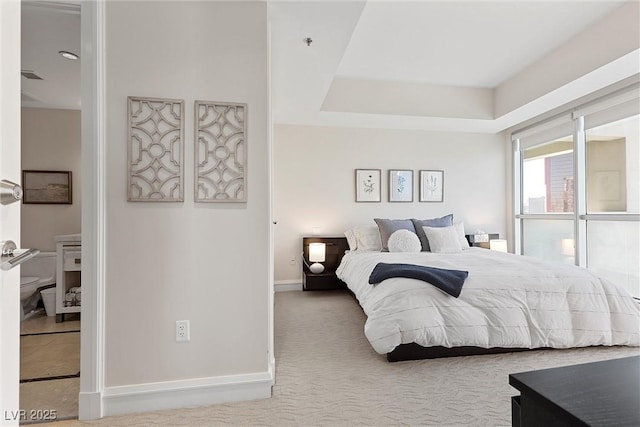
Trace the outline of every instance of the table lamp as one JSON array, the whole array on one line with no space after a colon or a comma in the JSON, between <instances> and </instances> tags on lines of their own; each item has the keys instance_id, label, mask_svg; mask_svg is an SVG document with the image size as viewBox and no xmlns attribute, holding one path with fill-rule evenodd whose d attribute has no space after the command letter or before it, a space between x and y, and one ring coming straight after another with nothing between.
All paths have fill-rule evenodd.
<instances>
[{"instance_id":1,"label":"table lamp","mask_svg":"<svg viewBox=\"0 0 640 427\"><path fill-rule=\"evenodd\" d=\"M507 241L502 239L493 239L489 241L491 251L492 250L503 252L506 253L508 252L507 245Z\"/></svg>"},{"instance_id":2,"label":"table lamp","mask_svg":"<svg viewBox=\"0 0 640 427\"><path fill-rule=\"evenodd\" d=\"M309 261L314 263L309 266L310 271L316 274L324 272L324 266L320 263L325 261L325 255L326 247L325 243L309 243Z\"/></svg>"}]
</instances>

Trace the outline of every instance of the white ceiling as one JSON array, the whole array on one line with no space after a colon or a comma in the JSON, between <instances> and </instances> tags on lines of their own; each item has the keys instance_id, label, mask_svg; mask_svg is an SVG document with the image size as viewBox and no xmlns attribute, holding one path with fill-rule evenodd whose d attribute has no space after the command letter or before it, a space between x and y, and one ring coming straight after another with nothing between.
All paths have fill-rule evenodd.
<instances>
[{"instance_id":1,"label":"white ceiling","mask_svg":"<svg viewBox=\"0 0 640 427\"><path fill-rule=\"evenodd\" d=\"M22 1L22 9L21 30L22 34L21 45L21 70L30 70L39 76L44 80L31 80L21 77L22 106L27 107L80 109L80 61L68 60L59 55L58 51L68 51L80 55L80 2Z\"/></svg>"},{"instance_id":2,"label":"white ceiling","mask_svg":"<svg viewBox=\"0 0 640 427\"><path fill-rule=\"evenodd\" d=\"M411 2L367 2L336 72L338 76L406 82L423 82L468 87L494 88L542 57L620 5L615 2L590 2L577 6L575 2L491 2L487 1Z\"/></svg>"},{"instance_id":3,"label":"white ceiling","mask_svg":"<svg viewBox=\"0 0 640 427\"><path fill-rule=\"evenodd\" d=\"M577 0L563 1L379 1L371 0L330 2L270 1L269 12L271 23L273 120L278 124L498 132L566 102L567 96L579 96L589 93L584 81L572 86L565 83L562 96L550 89L547 97L531 96L529 105L517 105L511 100L500 104L513 80L584 33L605 20L626 2ZM565 70L558 70L559 81L569 73ZM626 67L631 62L639 63L637 56L627 59ZM310 47L302 41L305 37L314 39ZM588 64L594 69L603 64ZM527 92L527 87L512 92ZM599 76L601 83L611 83Z\"/></svg>"},{"instance_id":4,"label":"white ceiling","mask_svg":"<svg viewBox=\"0 0 640 427\"><path fill-rule=\"evenodd\" d=\"M477 1L304 1L295 1L268 1L271 36L272 115L275 123L361 127L378 127L496 132L525 117L524 113L495 117L495 93L498 88L625 4L619 1L525 1L521 0ZM78 109L80 105L80 61L68 61L58 55L59 49L80 53L80 1L23 1L22 34L22 68L33 71L45 79L39 82L22 78L23 106ZM307 37L314 39L309 47L303 40Z\"/></svg>"}]
</instances>

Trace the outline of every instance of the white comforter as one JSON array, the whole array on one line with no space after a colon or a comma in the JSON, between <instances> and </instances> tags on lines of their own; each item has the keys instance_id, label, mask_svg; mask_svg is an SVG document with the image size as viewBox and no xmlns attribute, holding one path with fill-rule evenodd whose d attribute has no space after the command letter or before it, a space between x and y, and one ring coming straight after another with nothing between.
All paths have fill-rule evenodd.
<instances>
[{"instance_id":1,"label":"white comforter","mask_svg":"<svg viewBox=\"0 0 640 427\"><path fill-rule=\"evenodd\" d=\"M455 347L462 346L520 348L537 348L542 347L563 348L602 345L640 345L640 305L623 289L593 274L589 270L569 265L551 263L528 257L502 253L479 248L472 248L456 254L418 253L391 253L355 251L346 253L336 273L355 294L368 318L365 325L365 334L373 347L380 354L391 352L397 345L414 342L426 347L433 346ZM375 286L368 284L369 275L378 262L416 264L448 269L464 270L470 272L459 298L454 298L435 287L420 280L403 278L388 279Z\"/></svg>"}]
</instances>

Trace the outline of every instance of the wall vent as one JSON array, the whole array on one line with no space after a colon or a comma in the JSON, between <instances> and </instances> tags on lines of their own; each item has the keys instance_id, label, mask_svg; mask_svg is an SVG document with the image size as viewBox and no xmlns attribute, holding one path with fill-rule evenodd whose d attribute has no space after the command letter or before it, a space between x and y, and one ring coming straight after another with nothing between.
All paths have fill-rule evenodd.
<instances>
[{"instance_id":1,"label":"wall vent","mask_svg":"<svg viewBox=\"0 0 640 427\"><path fill-rule=\"evenodd\" d=\"M21 75L26 78L32 80L43 80L41 77L34 73L36 72L29 70L21 70Z\"/></svg>"}]
</instances>

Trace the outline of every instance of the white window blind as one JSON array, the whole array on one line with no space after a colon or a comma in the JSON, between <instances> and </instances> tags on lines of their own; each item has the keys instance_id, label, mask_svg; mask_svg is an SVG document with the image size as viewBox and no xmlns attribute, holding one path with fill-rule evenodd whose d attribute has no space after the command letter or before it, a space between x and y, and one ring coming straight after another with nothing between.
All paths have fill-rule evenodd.
<instances>
[{"instance_id":1,"label":"white window blind","mask_svg":"<svg viewBox=\"0 0 640 427\"><path fill-rule=\"evenodd\" d=\"M535 125L513 133L512 136L512 141L520 140L520 150L525 150L534 146L573 135L574 125L571 115L567 113L561 116L555 118Z\"/></svg>"},{"instance_id":2,"label":"white window blind","mask_svg":"<svg viewBox=\"0 0 640 427\"><path fill-rule=\"evenodd\" d=\"M575 109L572 115L574 119L583 116L585 117L585 128L591 128L608 123L614 122L625 118L640 114L640 85L636 84L632 86L590 103L584 105Z\"/></svg>"},{"instance_id":3,"label":"white window blind","mask_svg":"<svg viewBox=\"0 0 640 427\"><path fill-rule=\"evenodd\" d=\"M590 129L605 124L614 122L640 114L640 100L636 99L636 100L629 101L609 108L605 110L595 112L585 116L585 128Z\"/></svg>"},{"instance_id":4,"label":"white window blind","mask_svg":"<svg viewBox=\"0 0 640 427\"><path fill-rule=\"evenodd\" d=\"M591 128L640 114L640 84L637 83L633 85L586 104L576 107L572 112L568 111L551 119L543 121L512 133L511 140L520 140L520 151L531 147L565 137L573 134L575 125L574 119L585 116L585 128Z\"/></svg>"}]
</instances>

